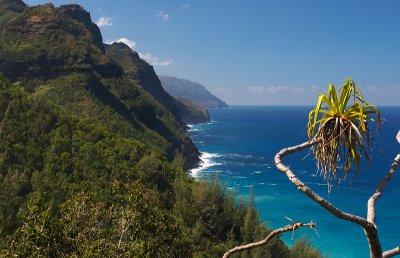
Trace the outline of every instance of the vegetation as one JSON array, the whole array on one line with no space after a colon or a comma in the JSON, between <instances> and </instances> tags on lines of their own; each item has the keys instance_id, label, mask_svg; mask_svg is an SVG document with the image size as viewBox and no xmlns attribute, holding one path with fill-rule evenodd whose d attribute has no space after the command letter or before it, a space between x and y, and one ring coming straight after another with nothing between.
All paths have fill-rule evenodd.
<instances>
[{"instance_id":1,"label":"vegetation","mask_svg":"<svg viewBox=\"0 0 400 258\"><path fill-rule=\"evenodd\" d=\"M191 100L187 99L176 98L176 103L183 122L187 124L194 124L205 123L210 122L210 118L209 114L207 110L193 103Z\"/></svg>"},{"instance_id":2,"label":"vegetation","mask_svg":"<svg viewBox=\"0 0 400 258\"><path fill-rule=\"evenodd\" d=\"M266 230L255 217L250 221L248 213L257 214L253 206L250 210L244 203L236 203L233 196L222 190L218 181L213 185L203 182L195 182L186 176L182 168L182 159L179 155L170 163L138 141L119 136L100 123L94 123L69 113L51 102L41 104L20 86L10 84L2 80L0 89L1 109L0 148L1 158L0 229L2 241L1 256L96 256L101 254L111 257L137 255L144 257L207 255L218 256L225 246L243 241L240 230L249 231L255 228ZM287 251L282 242L277 241L276 245Z\"/></svg>"},{"instance_id":3,"label":"vegetation","mask_svg":"<svg viewBox=\"0 0 400 258\"><path fill-rule=\"evenodd\" d=\"M358 173L360 164L361 157L363 156L369 161L368 149L370 146L370 138L372 138L369 128L368 121L376 122L372 115L376 115L377 119L378 129L381 122L381 118L379 110L373 105L368 104L364 99L359 88L352 79L347 79L344 85L339 88L338 93L332 83L328 87L328 95L321 94L314 110L310 111L308 123L308 135L311 140L318 139L318 143L313 148L318 167L319 167L325 179L330 184L332 180L337 179L337 170L342 168L343 174L339 177L343 179L351 169L351 164L354 162L356 174Z\"/></svg>"}]
</instances>

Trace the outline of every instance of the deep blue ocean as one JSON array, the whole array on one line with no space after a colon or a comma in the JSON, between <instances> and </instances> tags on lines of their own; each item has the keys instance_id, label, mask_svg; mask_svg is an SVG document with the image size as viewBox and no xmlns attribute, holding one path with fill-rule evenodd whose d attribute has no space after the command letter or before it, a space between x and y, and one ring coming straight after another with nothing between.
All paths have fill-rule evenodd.
<instances>
[{"instance_id":1,"label":"deep blue ocean","mask_svg":"<svg viewBox=\"0 0 400 258\"><path fill-rule=\"evenodd\" d=\"M202 153L203 166L192 171L193 177L202 178L218 175L219 179L240 196L248 198L250 189L254 189L255 203L260 213L261 220L273 228L281 227L290 223L284 216L303 222L315 221L317 224L318 236L310 229L304 228L296 231L293 240L290 232L281 238L290 246L305 234L309 239L314 247L319 248L326 257L369 257L368 245L361 226L337 219L296 189L283 174L276 169L273 160L276 153L282 148L299 144L307 140L306 128L308 113L311 107L235 106L229 109L209 109L212 122L207 124L193 125L190 130L190 137ZM367 200L374 191L380 179L388 170L394 157L400 150L400 146L394 138L400 128L400 107L382 107L381 111L385 121L372 147L373 160L371 165L364 164L360 174L356 176L349 175L344 182L334 185L330 194L322 177L318 174L312 155L306 150L283 158L283 162L288 165L299 178L319 194L327 199L343 211L366 217ZM382 197L377 203L377 223L383 250L391 249L400 244L400 172L397 173L386 189Z\"/></svg>"}]
</instances>

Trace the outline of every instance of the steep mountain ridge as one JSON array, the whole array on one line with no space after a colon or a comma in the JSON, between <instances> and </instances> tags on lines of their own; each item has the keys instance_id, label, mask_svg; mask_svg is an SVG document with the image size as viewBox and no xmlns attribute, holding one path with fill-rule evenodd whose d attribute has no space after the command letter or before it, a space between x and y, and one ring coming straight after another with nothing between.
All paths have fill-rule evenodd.
<instances>
[{"instance_id":1,"label":"steep mountain ridge","mask_svg":"<svg viewBox=\"0 0 400 258\"><path fill-rule=\"evenodd\" d=\"M173 99L163 88L160 81L152 67L145 61L140 58L137 52L134 51L125 44L118 42L111 44L103 44L106 50L106 54L121 66L124 70L126 76L140 85L154 97L166 106L171 111L175 114L177 119L181 119L185 124L204 123L211 121L208 112L199 106L193 103L189 100L178 98Z\"/></svg>"},{"instance_id":2,"label":"steep mountain ridge","mask_svg":"<svg viewBox=\"0 0 400 258\"><path fill-rule=\"evenodd\" d=\"M12 82L18 82L27 90L44 101L50 100L68 109L76 114L83 115L107 124L113 131L148 143L162 153L167 153L168 158L172 159L176 152L182 152L187 159L186 167L190 167L198 162L198 151L186 134L184 125L180 118L178 109L173 99L163 89L152 67L138 58L136 62L136 76L133 81L130 74L125 75L123 68L106 54L99 29L91 20L90 14L84 9L78 5L64 5L57 8L50 4L30 7L22 5L20 1L3 0L0 4L0 10L5 16L0 25L0 74ZM13 11L17 5L18 12Z\"/></svg>"},{"instance_id":3,"label":"steep mountain ridge","mask_svg":"<svg viewBox=\"0 0 400 258\"><path fill-rule=\"evenodd\" d=\"M145 61L139 57L138 53L134 51L125 44L116 42L112 44L104 44L106 54L110 57L122 67L124 71L126 76L139 84L143 89L149 93L160 102L165 106L172 112L177 120L180 120L179 112L172 97L164 90L159 79L156 74L152 66Z\"/></svg>"},{"instance_id":4,"label":"steep mountain ridge","mask_svg":"<svg viewBox=\"0 0 400 258\"><path fill-rule=\"evenodd\" d=\"M189 99L194 103L198 105L203 108L227 108L229 107L226 103L215 96L208 91L205 86L195 82L189 81L191 80L182 79L170 76L160 75L159 77L163 87L167 92L173 96L178 98Z\"/></svg>"}]
</instances>

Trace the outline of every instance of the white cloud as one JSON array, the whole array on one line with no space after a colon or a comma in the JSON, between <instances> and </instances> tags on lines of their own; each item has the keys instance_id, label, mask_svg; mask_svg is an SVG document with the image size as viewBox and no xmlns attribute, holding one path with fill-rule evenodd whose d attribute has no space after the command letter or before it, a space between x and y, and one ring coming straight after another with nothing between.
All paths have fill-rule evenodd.
<instances>
[{"instance_id":1,"label":"white cloud","mask_svg":"<svg viewBox=\"0 0 400 258\"><path fill-rule=\"evenodd\" d=\"M115 42L120 42L125 44L131 48L133 50L135 50L136 44L136 42L128 39L129 38L124 37L122 38L120 38L116 40L107 40L106 42L107 44L111 44Z\"/></svg>"},{"instance_id":2,"label":"white cloud","mask_svg":"<svg viewBox=\"0 0 400 258\"><path fill-rule=\"evenodd\" d=\"M284 91L287 92L297 93L304 92L304 89L302 88L297 87L279 86L271 86L267 87L257 86L250 86L249 89L251 93L261 93L265 92L270 93L276 93Z\"/></svg>"},{"instance_id":3,"label":"white cloud","mask_svg":"<svg viewBox=\"0 0 400 258\"><path fill-rule=\"evenodd\" d=\"M161 60L158 58L154 56L150 53L149 52L143 53L139 52L139 56L150 64L154 66L169 66L173 64L175 62L171 59L167 60Z\"/></svg>"},{"instance_id":4,"label":"white cloud","mask_svg":"<svg viewBox=\"0 0 400 258\"><path fill-rule=\"evenodd\" d=\"M181 6L180 9L183 10L184 10L190 7L190 5L189 4L185 4Z\"/></svg>"},{"instance_id":5,"label":"white cloud","mask_svg":"<svg viewBox=\"0 0 400 258\"><path fill-rule=\"evenodd\" d=\"M375 92L380 90L378 87L374 86L369 86L368 89L369 92Z\"/></svg>"},{"instance_id":6,"label":"white cloud","mask_svg":"<svg viewBox=\"0 0 400 258\"><path fill-rule=\"evenodd\" d=\"M304 89L302 88L294 87L282 86L278 86L276 87L272 86L267 88L267 91L271 93L276 93L282 91L297 93L304 92Z\"/></svg>"},{"instance_id":7,"label":"white cloud","mask_svg":"<svg viewBox=\"0 0 400 258\"><path fill-rule=\"evenodd\" d=\"M103 17L100 17L96 23L98 27L102 27L111 26L113 25L112 20L110 17L106 17L102 16Z\"/></svg>"},{"instance_id":8,"label":"white cloud","mask_svg":"<svg viewBox=\"0 0 400 258\"><path fill-rule=\"evenodd\" d=\"M367 87L368 92L396 92L400 90L400 85L395 85L377 86L373 86L371 85Z\"/></svg>"},{"instance_id":9,"label":"white cloud","mask_svg":"<svg viewBox=\"0 0 400 258\"><path fill-rule=\"evenodd\" d=\"M264 88L260 86L253 86L249 87L250 92L255 93L259 93L264 92Z\"/></svg>"},{"instance_id":10,"label":"white cloud","mask_svg":"<svg viewBox=\"0 0 400 258\"><path fill-rule=\"evenodd\" d=\"M400 85L390 85L386 87L389 89L396 90L400 90Z\"/></svg>"},{"instance_id":11,"label":"white cloud","mask_svg":"<svg viewBox=\"0 0 400 258\"><path fill-rule=\"evenodd\" d=\"M157 18L163 21L168 21L170 17L169 14L166 13L162 11L158 11L160 12L156 15L156 19Z\"/></svg>"}]
</instances>

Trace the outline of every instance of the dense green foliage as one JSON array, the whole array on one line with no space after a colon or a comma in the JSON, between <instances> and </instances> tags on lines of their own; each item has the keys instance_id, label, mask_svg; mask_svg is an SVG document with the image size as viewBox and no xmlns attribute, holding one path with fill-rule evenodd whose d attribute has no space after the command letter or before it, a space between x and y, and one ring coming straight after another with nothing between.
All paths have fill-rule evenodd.
<instances>
[{"instance_id":1,"label":"dense green foliage","mask_svg":"<svg viewBox=\"0 0 400 258\"><path fill-rule=\"evenodd\" d=\"M264 237L269 230L259 222L258 214L253 205L244 205L218 183L197 182L186 175L184 169L197 161L198 152L186 134L184 125L174 110L168 108L168 100L158 100L148 88L151 84L142 85L144 81L128 78L122 67L106 55L99 30L92 22L88 13L81 6L69 5L56 8L50 4L28 7L20 0L0 0L0 72L8 81L0 77L0 257L11 257L219 257L230 247ZM265 248L242 254L241 257L291 257L291 251L277 238ZM144 69L150 78L155 71Z\"/></svg>"},{"instance_id":2,"label":"dense green foliage","mask_svg":"<svg viewBox=\"0 0 400 258\"><path fill-rule=\"evenodd\" d=\"M0 209L1 255L38 256L85 256L90 257L102 254L108 257L122 256L165 257L193 256L198 257L217 257L230 247L260 239L266 236L269 230L259 223L258 214L254 206L235 201L235 197L222 188L219 183L197 182L186 176L182 169L183 159L179 154L169 163L155 152L147 149L142 143L116 134L100 123L94 123L70 113L53 103L41 103L21 87L2 81L0 89L0 152L1 156L0 163ZM241 254L241 257L269 257L291 257L291 253L277 237L264 248Z\"/></svg>"}]
</instances>

